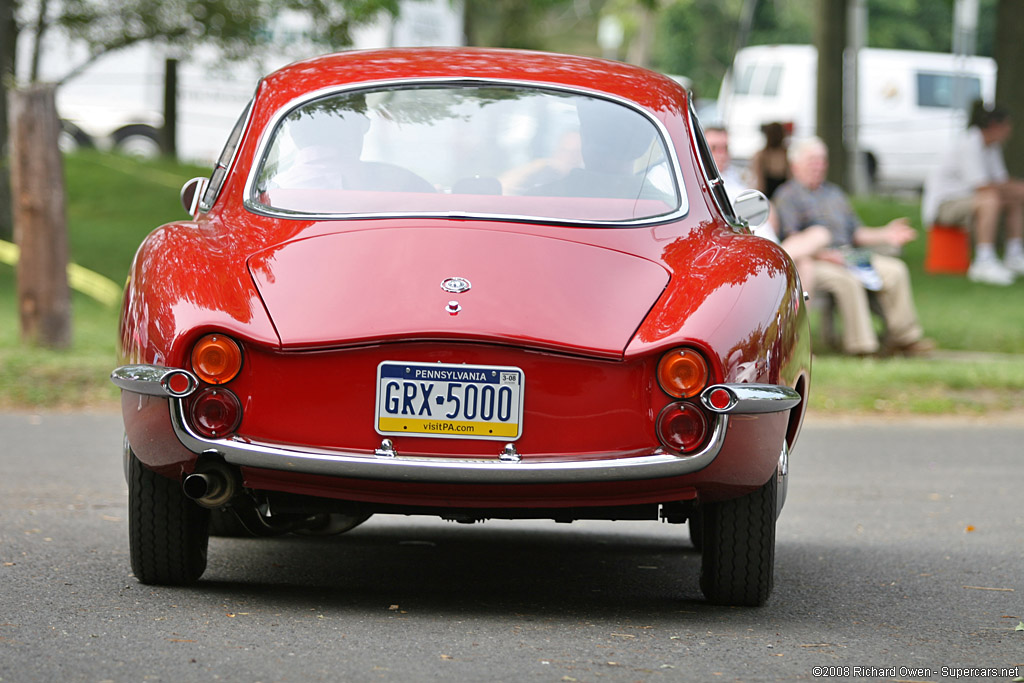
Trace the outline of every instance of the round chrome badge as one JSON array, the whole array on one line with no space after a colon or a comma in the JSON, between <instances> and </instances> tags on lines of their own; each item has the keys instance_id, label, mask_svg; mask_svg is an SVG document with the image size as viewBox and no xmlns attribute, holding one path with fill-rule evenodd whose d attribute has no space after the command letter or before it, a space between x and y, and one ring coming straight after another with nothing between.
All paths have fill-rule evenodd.
<instances>
[{"instance_id":1,"label":"round chrome badge","mask_svg":"<svg viewBox=\"0 0 1024 683\"><path fill-rule=\"evenodd\" d=\"M467 291L471 288L471 283L467 279L460 277L450 277L442 281L441 288L445 291L451 293L461 293Z\"/></svg>"}]
</instances>

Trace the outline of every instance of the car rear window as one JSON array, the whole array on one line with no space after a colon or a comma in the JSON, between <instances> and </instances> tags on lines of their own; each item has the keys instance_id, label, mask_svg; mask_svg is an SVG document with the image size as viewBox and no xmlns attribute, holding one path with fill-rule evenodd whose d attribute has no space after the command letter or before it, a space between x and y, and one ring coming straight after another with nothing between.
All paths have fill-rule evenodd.
<instances>
[{"instance_id":1,"label":"car rear window","mask_svg":"<svg viewBox=\"0 0 1024 683\"><path fill-rule=\"evenodd\" d=\"M258 210L291 215L471 215L614 223L656 218L684 210L676 167L659 125L651 118L624 103L574 92L504 85L431 84L422 86L339 92L307 101L285 114L276 123L253 178L248 203Z\"/></svg>"}]
</instances>

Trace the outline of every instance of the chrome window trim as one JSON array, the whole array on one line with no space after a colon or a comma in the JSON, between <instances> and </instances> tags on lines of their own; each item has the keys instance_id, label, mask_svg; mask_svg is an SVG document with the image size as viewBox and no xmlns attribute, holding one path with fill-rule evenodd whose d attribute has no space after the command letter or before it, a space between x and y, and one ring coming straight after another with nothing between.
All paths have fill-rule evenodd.
<instances>
[{"instance_id":1,"label":"chrome window trim","mask_svg":"<svg viewBox=\"0 0 1024 683\"><path fill-rule=\"evenodd\" d=\"M661 224L677 220L689 212L688 197L676 149L664 124L654 115L630 100L610 93L578 87L529 80L473 77L423 77L415 78L373 80L325 87L294 98L276 112L262 131L246 182L243 206L254 214L275 218L310 220L350 220L388 218L420 218L479 219L565 225L579 225L609 227L629 227ZM469 212L465 211L437 212L422 211L375 213L316 213L292 211L264 206L254 200L257 178L273 134L283 118L301 106L318 99L351 91L366 91L398 86L409 89L421 86L482 86L486 85L526 88L566 93L610 101L624 106L640 114L653 124L667 150L678 194L678 204L675 210L656 216L628 220L604 221L547 217L528 215Z\"/></svg>"},{"instance_id":2,"label":"chrome window trim","mask_svg":"<svg viewBox=\"0 0 1024 683\"><path fill-rule=\"evenodd\" d=\"M218 156L214 164L214 168L210 175L208 186L200 197L198 204L199 211L205 213L211 209L218 199L229 174L236 161L243 142L244 134L249 125L255 108L255 103L259 88L250 99L242 115L231 130L228 141L235 130L240 128L239 137L235 144L230 158L226 165L219 163L224 149ZM224 177L214 191L212 199L208 202L204 201L216 171L224 169ZM228 142L225 141L225 148Z\"/></svg>"},{"instance_id":3,"label":"chrome window trim","mask_svg":"<svg viewBox=\"0 0 1024 683\"><path fill-rule=\"evenodd\" d=\"M713 178L708 175L705 162L701 157L701 144L708 145L703 132L703 127L700 123L691 100L689 104L690 135L692 144L697 156L700 175L708 183L709 191L715 206L730 225L738 229L742 229L747 227L735 214L732 206L722 207L716 189L721 188L725 191L723 178L712 156L709 163L715 164L716 176ZM707 153L710 155L710 148Z\"/></svg>"}]
</instances>

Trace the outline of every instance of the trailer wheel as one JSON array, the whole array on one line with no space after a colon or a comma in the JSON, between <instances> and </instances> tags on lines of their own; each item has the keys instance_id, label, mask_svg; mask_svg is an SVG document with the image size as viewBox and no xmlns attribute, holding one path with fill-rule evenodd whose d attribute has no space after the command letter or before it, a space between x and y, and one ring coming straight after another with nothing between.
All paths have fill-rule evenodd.
<instances>
[{"instance_id":1,"label":"trailer wheel","mask_svg":"<svg viewBox=\"0 0 1024 683\"><path fill-rule=\"evenodd\" d=\"M74 124L65 120L60 121L61 129L58 144L61 152L66 153L74 152L79 149L90 149L95 147L95 143L91 137Z\"/></svg>"},{"instance_id":2,"label":"trailer wheel","mask_svg":"<svg viewBox=\"0 0 1024 683\"><path fill-rule=\"evenodd\" d=\"M161 135L159 130L147 125L138 124L126 126L113 133L114 149L118 152L133 157L145 159L151 159L159 157L162 153Z\"/></svg>"}]
</instances>

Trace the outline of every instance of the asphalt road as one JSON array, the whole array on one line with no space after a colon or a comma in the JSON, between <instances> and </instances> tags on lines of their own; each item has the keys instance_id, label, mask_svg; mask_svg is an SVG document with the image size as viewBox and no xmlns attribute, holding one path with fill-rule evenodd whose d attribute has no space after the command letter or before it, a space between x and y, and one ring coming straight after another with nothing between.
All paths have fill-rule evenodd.
<instances>
[{"instance_id":1,"label":"asphalt road","mask_svg":"<svg viewBox=\"0 0 1024 683\"><path fill-rule=\"evenodd\" d=\"M697 584L699 557L689 544L685 527L649 522L584 523L498 522L465 526L429 519L378 517L348 535L329 539L286 538L265 540L212 539L208 571L198 588L145 588L131 577L127 553L126 490L120 467L120 419L115 415L0 414L0 681L742 681L870 678L880 680L1010 680L1024 673L1024 631L1013 630L1024 618L1024 426L956 423L808 425L793 457L789 501L779 524L774 597L761 609L717 608L702 603ZM995 668L995 677L963 668Z\"/></svg>"}]
</instances>

